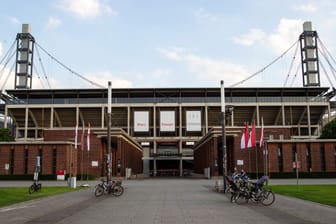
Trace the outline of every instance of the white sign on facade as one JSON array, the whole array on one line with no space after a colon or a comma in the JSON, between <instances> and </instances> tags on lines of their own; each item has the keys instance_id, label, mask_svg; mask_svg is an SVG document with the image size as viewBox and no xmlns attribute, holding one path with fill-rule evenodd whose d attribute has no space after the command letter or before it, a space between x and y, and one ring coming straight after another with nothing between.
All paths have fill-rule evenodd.
<instances>
[{"instance_id":1,"label":"white sign on facade","mask_svg":"<svg viewBox=\"0 0 336 224\"><path fill-rule=\"evenodd\" d=\"M175 111L160 111L160 131L163 132L171 132L175 131Z\"/></svg>"},{"instance_id":2,"label":"white sign on facade","mask_svg":"<svg viewBox=\"0 0 336 224\"><path fill-rule=\"evenodd\" d=\"M149 130L149 112L147 111L135 111L134 114L134 132L148 132Z\"/></svg>"},{"instance_id":3,"label":"white sign on facade","mask_svg":"<svg viewBox=\"0 0 336 224\"><path fill-rule=\"evenodd\" d=\"M187 131L201 131L201 111L186 111L186 125Z\"/></svg>"},{"instance_id":4,"label":"white sign on facade","mask_svg":"<svg viewBox=\"0 0 336 224\"><path fill-rule=\"evenodd\" d=\"M242 160L237 160L237 165L244 165L244 161Z\"/></svg>"},{"instance_id":5,"label":"white sign on facade","mask_svg":"<svg viewBox=\"0 0 336 224\"><path fill-rule=\"evenodd\" d=\"M92 165L91 163L92 167L98 167L98 161L92 161L92 163L91 161Z\"/></svg>"}]
</instances>

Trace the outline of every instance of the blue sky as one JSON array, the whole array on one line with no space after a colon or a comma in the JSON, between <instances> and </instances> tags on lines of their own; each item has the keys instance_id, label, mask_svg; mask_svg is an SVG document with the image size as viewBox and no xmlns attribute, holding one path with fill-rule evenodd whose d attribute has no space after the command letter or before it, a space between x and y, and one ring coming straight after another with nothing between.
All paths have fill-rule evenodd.
<instances>
[{"instance_id":1,"label":"blue sky","mask_svg":"<svg viewBox=\"0 0 336 224\"><path fill-rule=\"evenodd\" d=\"M257 0L235 0L229 1L217 0L67 0L3 0L0 9L0 61L4 56L20 31L23 23L29 23L36 42L64 64L81 75L103 86L107 86L108 81L112 81L113 88L181 87L218 87L222 79L228 87L236 84L264 67L280 55L299 39L304 21L312 21L314 30L318 32L320 39L332 55L336 54L335 44L336 18L336 1L330 0ZM46 88L46 75L52 88L97 88L58 65L55 61L39 50L46 73L45 75L37 58L34 65L39 76L34 73L33 88ZM290 64L295 52L295 46L285 56L256 76L237 86L263 87L284 86L287 75L291 86L302 86L301 70L296 74L297 64L290 71ZM0 64L0 85L4 85L7 75L10 76L4 88L14 88L14 76L10 70L10 62L4 70ZM330 86L325 74L321 74L322 86ZM299 55L295 55L295 64L299 63Z\"/></svg>"}]
</instances>

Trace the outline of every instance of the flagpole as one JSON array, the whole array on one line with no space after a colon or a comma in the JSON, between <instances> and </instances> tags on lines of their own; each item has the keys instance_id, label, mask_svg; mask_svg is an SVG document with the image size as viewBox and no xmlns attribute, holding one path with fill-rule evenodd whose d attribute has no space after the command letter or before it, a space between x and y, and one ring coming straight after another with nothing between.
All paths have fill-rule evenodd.
<instances>
[{"instance_id":1,"label":"flagpole","mask_svg":"<svg viewBox=\"0 0 336 224\"><path fill-rule=\"evenodd\" d=\"M225 195L226 189L226 178L225 178L227 175L227 156L226 145L226 141L225 122L225 97L224 82L225 81L221 80L221 102L222 126L222 143L223 161L223 191Z\"/></svg>"},{"instance_id":2,"label":"flagpole","mask_svg":"<svg viewBox=\"0 0 336 224\"><path fill-rule=\"evenodd\" d=\"M89 152L88 150L87 164L87 180L88 182L88 177L90 165L89 157L90 159Z\"/></svg>"},{"instance_id":3,"label":"flagpole","mask_svg":"<svg viewBox=\"0 0 336 224\"><path fill-rule=\"evenodd\" d=\"M108 107L107 109L108 117L107 138L108 138L107 145L107 180L108 184L111 180L112 178L112 163L111 146L111 98L112 92L111 85L111 81L109 81L108 84Z\"/></svg>"},{"instance_id":4,"label":"flagpole","mask_svg":"<svg viewBox=\"0 0 336 224\"><path fill-rule=\"evenodd\" d=\"M255 147L256 161L256 177L258 180L258 149L259 148Z\"/></svg>"},{"instance_id":5,"label":"flagpole","mask_svg":"<svg viewBox=\"0 0 336 224\"><path fill-rule=\"evenodd\" d=\"M84 153L83 150L84 152L83 146L83 142L81 143L82 145L81 150L82 148L81 159L81 181L83 181L83 174L84 170L83 163L84 159L83 161L84 157Z\"/></svg>"}]
</instances>

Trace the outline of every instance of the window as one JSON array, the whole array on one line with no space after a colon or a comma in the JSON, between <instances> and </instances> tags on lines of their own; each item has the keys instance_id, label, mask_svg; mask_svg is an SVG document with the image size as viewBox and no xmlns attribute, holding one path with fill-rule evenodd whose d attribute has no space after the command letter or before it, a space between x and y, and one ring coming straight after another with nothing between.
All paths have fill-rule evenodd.
<instances>
[{"instance_id":1,"label":"window","mask_svg":"<svg viewBox=\"0 0 336 224\"><path fill-rule=\"evenodd\" d=\"M13 175L14 173L14 165L15 157L15 153L14 149L11 149L10 156L10 174Z\"/></svg>"},{"instance_id":2,"label":"window","mask_svg":"<svg viewBox=\"0 0 336 224\"><path fill-rule=\"evenodd\" d=\"M321 171L325 172L326 170L326 165L325 154L325 150L324 145L321 145L320 151L321 165Z\"/></svg>"},{"instance_id":3,"label":"window","mask_svg":"<svg viewBox=\"0 0 336 224\"><path fill-rule=\"evenodd\" d=\"M28 149L25 149L24 152L24 174L28 174L28 157L29 153Z\"/></svg>"},{"instance_id":4,"label":"window","mask_svg":"<svg viewBox=\"0 0 336 224\"><path fill-rule=\"evenodd\" d=\"M283 159L282 146L280 143L278 146L278 166L279 172L283 172Z\"/></svg>"},{"instance_id":5,"label":"window","mask_svg":"<svg viewBox=\"0 0 336 224\"><path fill-rule=\"evenodd\" d=\"M43 158L42 160L43 152L41 148L38 150L38 155L40 158L40 173L42 173L42 169L43 165L42 166L43 162L42 164Z\"/></svg>"},{"instance_id":6,"label":"window","mask_svg":"<svg viewBox=\"0 0 336 224\"><path fill-rule=\"evenodd\" d=\"M293 144L292 149L292 161L295 162L296 162L296 155L297 151L296 146L297 145ZM295 172L296 169L296 167L295 169L293 165L293 169Z\"/></svg>"},{"instance_id":7,"label":"window","mask_svg":"<svg viewBox=\"0 0 336 224\"><path fill-rule=\"evenodd\" d=\"M307 167L307 171L310 172L312 171L312 164L311 155L311 151L310 144L307 144L306 147L306 153Z\"/></svg>"},{"instance_id":8,"label":"window","mask_svg":"<svg viewBox=\"0 0 336 224\"><path fill-rule=\"evenodd\" d=\"M53 148L52 161L52 173L55 174L56 174L57 159L57 149L55 148Z\"/></svg>"}]
</instances>

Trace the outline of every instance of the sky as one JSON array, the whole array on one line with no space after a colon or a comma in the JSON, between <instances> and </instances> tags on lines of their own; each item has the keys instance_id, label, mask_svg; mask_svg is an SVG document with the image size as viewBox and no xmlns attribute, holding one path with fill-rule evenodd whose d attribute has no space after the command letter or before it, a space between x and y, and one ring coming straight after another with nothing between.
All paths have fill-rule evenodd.
<instances>
[{"instance_id":1,"label":"sky","mask_svg":"<svg viewBox=\"0 0 336 224\"><path fill-rule=\"evenodd\" d=\"M22 24L30 24L32 34L36 40L34 61L33 88L101 88L94 84L107 87L108 81L112 81L112 88L171 88L219 87L222 79L226 87L279 87L302 86L302 80L299 51L296 50L296 44L303 30L302 26L304 21L310 21L317 32L320 40L333 57L336 53L336 1L331 0L198 0L31 0L2 0L0 10L0 89L14 89L13 59L6 64L4 58L14 42L17 34L21 32ZM326 63L323 64L327 72L320 75L322 86L333 86L336 82ZM76 75L80 75L93 82L88 82ZM61 66L53 58L65 65L68 69ZM275 63L266 66L279 57ZM257 74L249 79L252 74ZM288 49L287 53L280 57Z\"/></svg>"}]
</instances>

